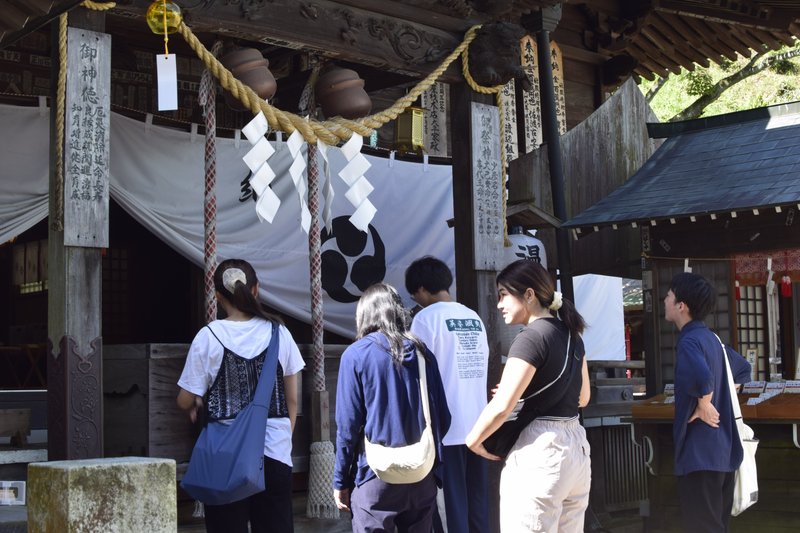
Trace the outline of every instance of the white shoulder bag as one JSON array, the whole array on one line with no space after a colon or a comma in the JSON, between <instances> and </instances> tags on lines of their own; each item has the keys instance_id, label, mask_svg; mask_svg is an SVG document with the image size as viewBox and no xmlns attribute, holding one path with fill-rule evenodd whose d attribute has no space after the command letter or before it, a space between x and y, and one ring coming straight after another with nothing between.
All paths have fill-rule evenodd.
<instances>
[{"instance_id":1,"label":"white shoulder bag","mask_svg":"<svg viewBox=\"0 0 800 533\"><path fill-rule=\"evenodd\" d=\"M379 479L390 484L407 484L419 482L429 474L434 464L436 449L434 439L432 434L424 356L417 351L417 355L419 370L419 383L425 426L419 442L401 447L389 447L372 443L364 435L364 443L367 462Z\"/></svg>"},{"instance_id":2,"label":"white shoulder bag","mask_svg":"<svg viewBox=\"0 0 800 533\"><path fill-rule=\"evenodd\" d=\"M717 336L723 349L723 356L726 368L731 399L738 433L743 449L743 461L735 473L735 480L732 511L732 516L737 516L752 505L758 501L758 485L756 461L756 453L759 442L754 436L754 431L748 425L744 424L738 399L736 389L725 346Z\"/></svg>"}]
</instances>

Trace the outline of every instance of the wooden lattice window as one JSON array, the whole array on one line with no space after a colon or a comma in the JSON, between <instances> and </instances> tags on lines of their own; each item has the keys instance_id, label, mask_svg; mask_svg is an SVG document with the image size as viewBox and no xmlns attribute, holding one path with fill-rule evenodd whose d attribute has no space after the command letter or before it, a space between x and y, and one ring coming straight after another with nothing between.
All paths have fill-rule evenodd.
<instances>
[{"instance_id":1,"label":"wooden lattice window","mask_svg":"<svg viewBox=\"0 0 800 533\"><path fill-rule=\"evenodd\" d=\"M737 303L738 334L739 348L742 354L746 356L753 366L753 379L768 380L769 369L767 349L767 319L765 295L765 290L763 286L741 286L740 291L740 297ZM755 350L755 357L753 357L753 350Z\"/></svg>"}]
</instances>

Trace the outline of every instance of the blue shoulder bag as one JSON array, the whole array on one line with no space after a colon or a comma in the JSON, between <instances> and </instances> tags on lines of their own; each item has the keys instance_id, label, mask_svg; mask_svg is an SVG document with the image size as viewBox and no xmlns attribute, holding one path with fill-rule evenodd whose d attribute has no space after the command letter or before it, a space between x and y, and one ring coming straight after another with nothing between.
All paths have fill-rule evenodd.
<instances>
[{"instance_id":1,"label":"blue shoulder bag","mask_svg":"<svg viewBox=\"0 0 800 533\"><path fill-rule=\"evenodd\" d=\"M265 490L265 480L263 467L264 445L269 404L275 381L279 347L278 324L272 323L272 335L253 400L237 414L236 418L229 424L211 420L202 431L194 447L187 471L181 482L182 488L195 499L209 505L222 505L238 501Z\"/></svg>"}]
</instances>

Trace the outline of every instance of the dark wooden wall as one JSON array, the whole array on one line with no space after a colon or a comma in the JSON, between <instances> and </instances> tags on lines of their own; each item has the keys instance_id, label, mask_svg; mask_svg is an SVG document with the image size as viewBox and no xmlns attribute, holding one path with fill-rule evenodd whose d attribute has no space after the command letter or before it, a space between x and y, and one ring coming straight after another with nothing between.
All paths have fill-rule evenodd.
<instances>
[{"instance_id":1,"label":"dark wooden wall","mask_svg":"<svg viewBox=\"0 0 800 533\"><path fill-rule=\"evenodd\" d=\"M660 143L649 138L645 126L646 122L656 120L637 86L629 80L593 114L562 136L561 141L568 214L573 217L606 196L624 182L644 164ZM638 231L628 228L616 230L606 229L573 242L572 265L574 274L593 273L638 278L640 270L639 258L640 250ZM546 150L541 148L512 162L509 186L509 204L533 198L536 206L552 214L552 199ZM552 270L557 267L553 230L543 230L539 235L548 250L548 267Z\"/></svg>"},{"instance_id":2,"label":"dark wooden wall","mask_svg":"<svg viewBox=\"0 0 800 533\"><path fill-rule=\"evenodd\" d=\"M683 260L659 260L652 263L652 274L644 274L648 277L652 275L653 289L645 289L644 334L646 349L647 396L662 393L665 383L674 383L675 349L679 333L673 324L665 320L663 304L672 277L683 270ZM736 342L733 326L734 318L731 269L728 261L689 262L693 272L707 278L716 288L718 296L716 308L706 319L705 323L716 332L725 343L735 346Z\"/></svg>"},{"instance_id":3,"label":"dark wooden wall","mask_svg":"<svg viewBox=\"0 0 800 533\"><path fill-rule=\"evenodd\" d=\"M732 256L738 253L764 252L800 246L800 233L797 229L792 208L778 213L771 209L761 209L758 215L748 212L740 212L736 218L721 214L714 221L707 217L698 217L696 222L682 219L673 224L663 220L653 227L643 228L649 235L651 275L645 272L645 281L652 275L652 285L645 284L644 292L646 353L647 367L647 394L652 395L662 392L664 384L673 382L674 352L676 333L674 326L663 319L663 302L672 276L683 270L685 258L689 258L689 264L693 271L712 281L718 293L717 308L706 320L706 324L717 332L723 341L738 349L738 340L735 319L734 277Z\"/></svg>"}]
</instances>

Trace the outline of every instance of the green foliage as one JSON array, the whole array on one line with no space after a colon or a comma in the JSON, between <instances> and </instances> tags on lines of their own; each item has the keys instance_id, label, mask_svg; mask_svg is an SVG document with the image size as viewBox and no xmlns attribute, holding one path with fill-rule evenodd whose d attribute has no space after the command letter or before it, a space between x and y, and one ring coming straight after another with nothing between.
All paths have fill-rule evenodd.
<instances>
[{"instance_id":1,"label":"green foliage","mask_svg":"<svg viewBox=\"0 0 800 533\"><path fill-rule=\"evenodd\" d=\"M735 84L722 93L720 97L706 108L701 116L710 116L793 101L800 100L800 88L792 75L800 72L800 57L795 57L790 59L776 62L776 66L766 69ZM682 111L719 81L730 76L745 66L751 58L740 57L735 61L724 61L722 66L712 63L708 69L697 65L693 73L685 70L678 74L672 74L650 103L651 107L659 120L666 121ZM644 95L656 85L656 81L641 80L639 85ZM786 47L772 54L785 52L793 48Z\"/></svg>"},{"instance_id":2,"label":"green foliage","mask_svg":"<svg viewBox=\"0 0 800 533\"><path fill-rule=\"evenodd\" d=\"M774 72L781 75L792 75L797 74L799 69L797 64L790 60L780 60L773 63L769 68Z\"/></svg>"},{"instance_id":3,"label":"green foliage","mask_svg":"<svg viewBox=\"0 0 800 533\"><path fill-rule=\"evenodd\" d=\"M686 90L688 95L697 96L701 96L709 93L713 87L715 82L708 70L699 68L694 71L688 72L685 76L687 86Z\"/></svg>"},{"instance_id":4,"label":"green foliage","mask_svg":"<svg viewBox=\"0 0 800 533\"><path fill-rule=\"evenodd\" d=\"M737 63L727 58L723 57L719 64L720 68L725 72L731 73L735 71Z\"/></svg>"}]
</instances>

